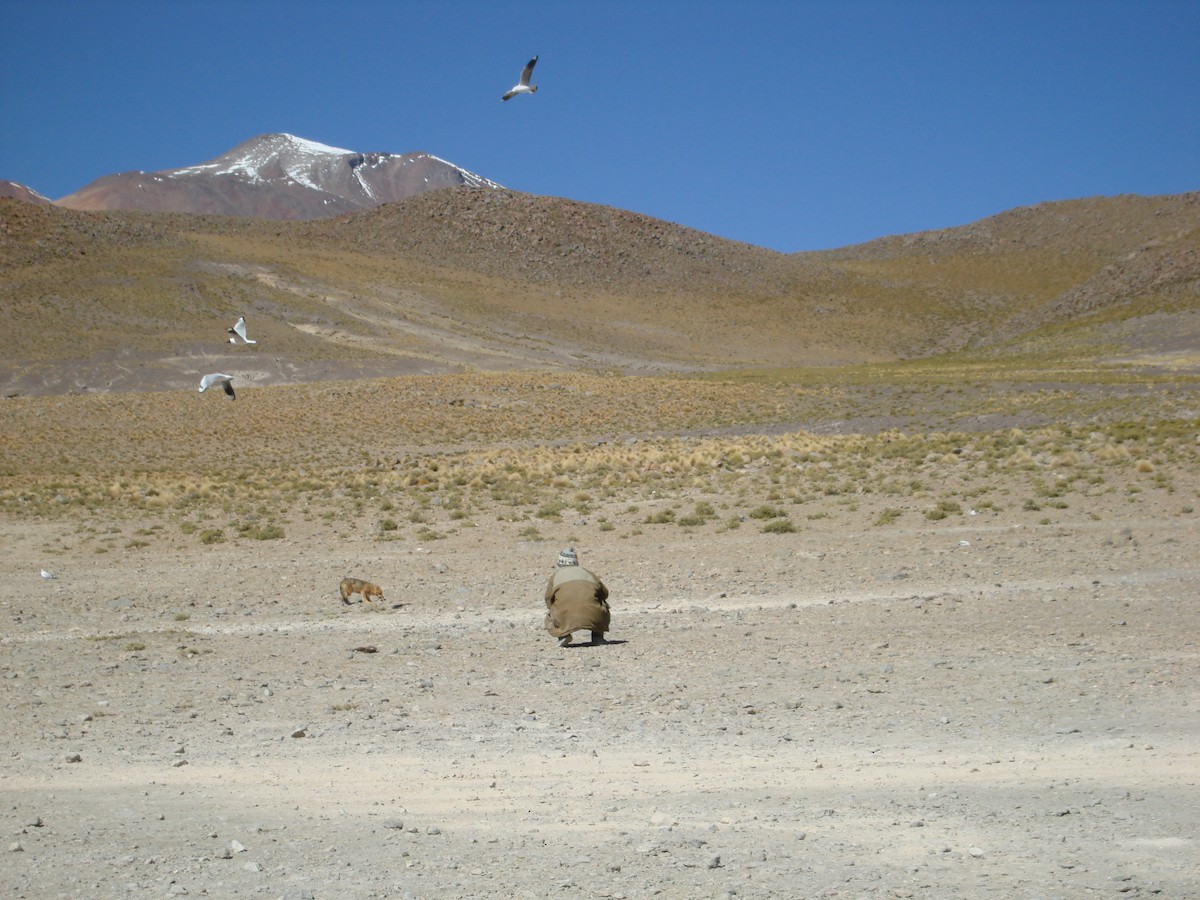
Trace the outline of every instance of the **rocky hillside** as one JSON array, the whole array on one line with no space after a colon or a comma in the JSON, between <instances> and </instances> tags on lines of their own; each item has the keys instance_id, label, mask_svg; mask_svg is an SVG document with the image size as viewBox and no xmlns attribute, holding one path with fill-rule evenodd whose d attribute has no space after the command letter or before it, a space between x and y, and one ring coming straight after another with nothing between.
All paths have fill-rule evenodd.
<instances>
[{"instance_id":1,"label":"rocky hillside","mask_svg":"<svg viewBox=\"0 0 1200 900\"><path fill-rule=\"evenodd\" d=\"M638 291L758 292L773 279L779 290L798 268L781 253L726 239L628 211L569 200L501 190L432 191L403 203L389 204L334 221L313 223L298 230L304 238L326 246L352 246L360 251L510 279L576 288L634 289Z\"/></svg>"},{"instance_id":2,"label":"rocky hillside","mask_svg":"<svg viewBox=\"0 0 1200 900\"><path fill-rule=\"evenodd\" d=\"M845 259L888 259L921 255L932 258L955 256L983 256L1019 250L1051 249L1060 252L1094 254L1098 260L1119 256L1156 242L1184 238L1200 225L1200 191L1181 194L1151 197L1128 195L1050 202L1010 210L960 227L893 236L832 251L825 251L825 255Z\"/></svg>"},{"instance_id":3,"label":"rocky hillside","mask_svg":"<svg viewBox=\"0 0 1200 900\"><path fill-rule=\"evenodd\" d=\"M738 367L777 367L913 359L948 353L1154 360L1165 338L1178 350L1200 344L1200 196L1094 198L1015 210L962 228L891 238L837 251L787 255L723 239L631 212L494 188L442 190L323 221L287 222L139 212L81 212L0 199L0 348L9 364L0 386L7 393L83 390L175 389L191 385L201 371L236 370L243 385L365 375L471 369L582 368L651 372ZM230 346L224 329L244 314L259 344Z\"/></svg>"}]
</instances>

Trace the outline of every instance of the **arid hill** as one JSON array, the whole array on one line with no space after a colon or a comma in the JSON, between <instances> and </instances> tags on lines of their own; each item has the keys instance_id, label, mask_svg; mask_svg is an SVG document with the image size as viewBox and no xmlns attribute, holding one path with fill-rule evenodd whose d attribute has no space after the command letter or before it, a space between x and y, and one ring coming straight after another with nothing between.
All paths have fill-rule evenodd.
<instances>
[{"instance_id":1,"label":"arid hill","mask_svg":"<svg viewBox=\"0 0 1200 900\"><path fill-rule=\"evenodd\" d=\"M329 220L285 222L142 212L81 212L0 200L0 279L5 367L0 386L7 393L191 388L203 371L230 371L244 384L273 384L339 377L475 369L582 368L645 372L902 360L949 353L1137 359L1187 366L1200 329L1200 196L1090 198L1014 210L961 228L895 237L837 251L785 255L622 210L495 189L439 190ZM225 328L243 314L259 344L229 346Z\"/></svg>"}]
</instances>

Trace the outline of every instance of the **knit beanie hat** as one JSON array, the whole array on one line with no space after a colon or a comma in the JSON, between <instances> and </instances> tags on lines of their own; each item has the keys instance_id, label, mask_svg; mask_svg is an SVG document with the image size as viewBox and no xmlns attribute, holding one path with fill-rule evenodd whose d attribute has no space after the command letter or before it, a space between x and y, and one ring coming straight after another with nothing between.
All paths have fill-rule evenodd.
<instances>
[{"instance_id":1,"label":"knit beanie hat","mask_svg":"<svg viewBox=\"0 0 1200 900\"><path fill-rule=\"evenodd\" d=\"M578 566L577 554L574 548L567 547L560 552L557 559L557 567L572 566Z\"/></svg>"}]
</instances>

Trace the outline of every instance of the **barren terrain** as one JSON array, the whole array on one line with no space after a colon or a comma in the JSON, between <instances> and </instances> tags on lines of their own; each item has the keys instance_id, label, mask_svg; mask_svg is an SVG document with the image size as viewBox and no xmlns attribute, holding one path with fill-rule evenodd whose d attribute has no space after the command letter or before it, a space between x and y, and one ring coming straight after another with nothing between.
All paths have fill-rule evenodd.
<instances>
[{"instance_id":1,"label":"barren terrain","mask_svg":"<svg viewBox=\"0 0 1200 900\"><path fill-rule=\"evenodd\" d=\"M215 897L770 896L994 897L1196 896L1200 748L1200 527L1195 377L1110 374L1052 384L948 378L816 385L765 378L734 382L547 375L438 377L247 390L234 402L192 393L10 399L0 409L6 470L0 498L0 697L6 724L0 743L6 841L0 891L11 898L210 895ZM569 543L611 588L614 626L608 645L561 648L541 629L543 585L559 548ZM388 602L342 605L336 586L345 574L380 582ZM322 430L317 423L357 421L369 409L383 431Z\"/></svg>"},{"instance_id":2,"label":"barren terrain","mask_svg":"<svg viewBox=\"0 0 1200 900\"><path fill-rule=\"evenodd\" d=\"M962 228L891 238L839 251L785 256L622 211L508 192L442 191L313 224L142 213L84 213L0 199L0 788L0 896L17 898L181 896L301 898L492 897L1200 897L1200 523L1200 196L1092 198L1014 210ZM566 544L609 585L614 623L608 644L559 647L542 629L544 581ZM342 604L336 588L347 574L382 584L386 602ZM232 374L238 398L196 391L207 372ZM258 344L228 344L225 329L241 315Z\"/></svg>"}]
</instances>

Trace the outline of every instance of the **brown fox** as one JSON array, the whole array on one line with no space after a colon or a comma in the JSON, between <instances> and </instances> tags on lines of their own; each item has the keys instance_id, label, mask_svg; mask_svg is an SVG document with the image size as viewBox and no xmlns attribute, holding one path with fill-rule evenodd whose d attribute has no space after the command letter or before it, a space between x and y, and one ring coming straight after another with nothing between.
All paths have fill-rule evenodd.
<instances>
[{"instance_id":1,"label":"brown fox","mask_svg":"<svg viewBox=\"0 0 1200 900\"><path fill-rule=\"evenodd\" d=\"M347 577L340 583L340 593L344 604L349 604L351 595L358 592L361 597L361 602L369 601L373 596L378 597L380 601L385 601L382 588L375 584L360 579Z\"/></svg>"}]
</instances>

